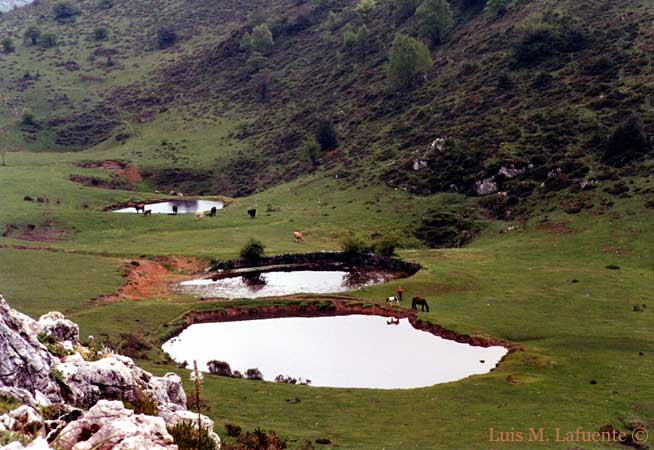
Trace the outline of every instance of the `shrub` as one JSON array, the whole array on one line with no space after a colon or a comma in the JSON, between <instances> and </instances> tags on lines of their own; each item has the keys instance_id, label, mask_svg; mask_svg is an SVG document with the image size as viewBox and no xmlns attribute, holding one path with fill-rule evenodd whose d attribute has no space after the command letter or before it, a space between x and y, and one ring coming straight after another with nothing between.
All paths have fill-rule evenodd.
<instances>
[{"instance_id":1,"label":"shrub","mask_svg":"<svg viewBox=\"0 0 654 450\"><path fill-rule=\"evenodd\" d=\"M418 0L392 0L391 5L394 20L397 25L401 24L414 15L419 3Z\"/></svg>"},{"instance_id":2,"label":"shrub","mask_svg":"<svg viewBox=\"0 0 654 450\"><path fill-rule=\"evenodd\" d=\"M225 424L225 429L227 433L228 436L233 437L238 437L243 429L239 426L234 424L228 423Z\"/></svg>"},{"instance_id":3,"label":"shrub","mask_svg":"<svg viewBox=\"0 0 654 450\"><path fill-rule=\"evenodd\" d=\"M259 52L264 53L268 53L273 49L274 43L272 33L266 23L264 23L259 25L252 30L252 49Z\"/></svg>"},{"instance_id":4,"label":"shrub","mask_svg":"<svg viewBox=\"0 0 654 450\"><path fill-rule=\"evenodd\" d=\"M15 46L11 38L7 37L2 40L2 45L3 51L5 54L9 54L15 52Z\"/></svg>"},{"instance_id":5,"label":"shrub","mask_svg":"<svg viewBox=\"0 0 654 450\"><path fill-rule=\"evenodd\" d=\"M249 32L245 32L242 37L239 45L241 50L250 50L252 47L252 38L250 33Z\"/></svg>"},{"instance_id":6,"label":"shrub","mask_svg":"<svg viewBox=\"0 0 654 450\"><path fill-rule=\"evenodd\" d=\"M176 43L178 39L178 35L174 29L169 27L159 28L157 35L157 44L160 49L164 49L170 47Z\"/></svg>"},{"instance_id":7,"label":"shrub","mask_svg":"<svg viewBox=\"0 0 654 450\"><path fill-rule=\"evenodd\" d=\"M393 236L385 236L373 244L374 251L376 255L389 257L394 256L396 247L398 246L398 239Z\"/></svg>"},{"instance_id":8,"label":"shrub","mask_svg":"<svg viewBox=\"0 0 654 450\"><path fill-rule=\"evenodd\" d=\"M429 51L425 45L408 36L397 33L390 50L389 61L387 68L387 75L390 87L397 90L408 88L414 85L420 75L424 75L432 67L432 61Z\"/></svg>"},{"instance_id":9,"label":"shrub","mask_svg":"<svg viewBox=\"0 0 654 450\"><path fill-rule=\"evenodd\" d=\"M134 392L135 397L132 403L126 402L128 408L133 409L135 413L139 414L143 414L147 415L154 416L158 415L159 411L159 404L152 394L137 388Z\"/></svg>"},{"instance_id":10,"label":"shrub","mask_svg":"<svg viewBox=\"0 0 654 450\"><path fill-rule=\"evenodd\" d=\"M273 431L267 433L257 427L251 434L250 432L242 433L238 436L238 443L233 445L225 443L222 447L223 450L250 450L254 449L277 450L283 450L287 448L287 441L282 439Z\"/></svg>"},{"instance_id":11,"label":"shrub","mask_svg":"<svg viewBox=\"0 0 654 450\"><path fill-rule=\"evenodd\" d=\"M318 128L316 135L316 139L320 146L321 150L325 151L333 149L338 146L338 142L336 130L333 123L331 121L323 119L319 121Z\"/></svg>"},{"instance_id":12,"label":"shrub","mask_svg":"<svg viewBox=\"0 0 654 450\"><path fill-rule=\"evenodd\" d=\"M147 352L153 347L141 336L130 333L120 334L122 341L119 347L121 353L132 358L138 358L143 359L147 358Z\"/></svg>"},{"instance_id":13,"label":"shrub","mask_svg":"<svg viewBox=\"0 0 654 450\"><path fill-rule=\"evenodd\" d=\"M67 2L63 2L56 4L53 8L54 15L56 20L61 21L73 20L76 16L80 14L79 8L71 3Z\"/></svg>"},{"instance_id":14,"label":"shrub","mask_svg":"<svg viewBox=\"0 0 654 450\"><path fill-rule=\"evenodd\" d=\"M265 250L265 246L259 241L254 239L250 239L241 250L240 255L241 260L249 264L257 264L264 255Z\"/></svg>"},{"instance_id":15,"label":"shrub","mask_svg":"<svg viewBox=\"0 0 654 450\"><path fill-rule=\"evenodd\" d=\"M573 23L561 19L557 22L536 24L525 29L520 37L513 46L512 52L514 61L518 66L528 66L565 52L574 52L583 49L586 44L585 31L581 28Z\"/></svg>"},{"instance_id":16,"label":"shrub","mask_svg":"<svg viewBox=\"0 0 654 450\"><path fill-rule=\"evenodd\" d=\"M168 428L168 431L173 438L174 443L177 445L179 450L217 450L216 444L209 434L209 430L204 428L198 429L193 421L189 420L185 420L180 422L173 426Z\"/></svg>"},{"instance_id":17,"label":"shrub","mask_svg":"<svg viewBox=\"0 0 654 450\"><path fill-rule=\"evenodd\" d=\"M361 239L355 238L350 237L341 242L341 251L346 254L351 255L358 255L370 253L372 250L371 246Z\"/></svg>"},{"instance_id":18,"label":"shrub","mask_svg":"<svg viewBox=\"0 0 654 450\"><path fill-rule=\"evenodd\" d=\"M338 24L338 15L333 11L329 11L325 24L326 28L333 31L337 28Z\"/></svg>"},{"instance_id":19,"label":"shrub","mask_svg":"<svg viewBox=\"0 0 654 450\"><path fill-rule=\"evenodd\" d=\"M257 368L250 368L245 371L245 376L247 379L254 380L263 380L263 375L259 369Z\"/></svg>"},{"instance_id":20,"label":"shrub","mask_svg":"<svg viewBox=\"0 0 654 450\"><path fill-rule=\"evenodd\" d=\"M25 112L22 116L22 118L21 123L26 126L37 126L38 124L33 114L29 112Z\"/></svg>"},{"instance_id":21,"label":"shrub","mask_svg":"<svg viewBox=\"0 0 654 450\"><path fill-rule=\"evenodd\" d=\"M100 27L95 29L93 34L94 38L96 41L100 41L104 40L108 38L108 29L104 27Z\"/></svg>"},{"instance_id":22,"label":"shrub","mask_svg":"<svg viewBox=\"0 0 654 450\"><path fill-rule=\"evenodd\" d=\"M416 237L424 242L432 248L449 247L459 247L470 241L479 231L479 227L472 221L463 217L459 214L439 211L430 211L426 216L422 218L422 222L416 230Z\"/></svg>"},{"instance_id":23,"label":"shrub","mask_svg":"<svg viewBox=\"0 0 654 450\"><path fill-rule=\"evenodd\" d=\"M430 39L433 45L437 45L441 43L453 25L453 18L451 9L447 0L424 0L416 11L419 23L419 29L422 37Z\"/></svg>"},{"instance_id":24,"label":"shrub","mask_svg":"<svg viewBox=\"0 0 654 450\"><path fill-rule=\"evenodd\" d=\"M509 1L507 0L488 0L487 4L485 9L496 16L500 16L506 14L508 9L508 5Z\"/></svg>"},{"instance_id":25,"label":"shrub","mask_svg":"<svg viewBox=\"0 0 654 450\"><path fill-rule=\"evenodd\" d=\"M36 45L38 42L41 35L41 32L39 28L35 26L31 26L25 31L24 36L24 41L29 44L32 45Z\"/></svg>"},{"instance_id":26,"label":"shrub","mask_svg":"<svg viewBox=\"0 0 654 450\"><path fill-rule=\"evenodd\" d=\"M365 19L368 17L368 16L376 6L376 0L359 0L354 10Z\"/></svg>"},{"instance_id":27,"label":"shrub","mask_svg":"<svg viewBox=\"0 0 654 450\"><path fill-rule=\"evenodd\" d=\"M609 139L607 149L603 155L602 160L607 163L616 166L622 166L645 155L649 149L648 139L643 130L643 124L641 119L635 115L631 115L626 121L614 130Z\"/></svg>"},{"instance_id":28,"label":"shrub","mask_svg":"<svg viewBox=\"0 0 654 450\"><path fill-rule=\"evenodd\" d=\"M232 376L232 371L230 365L224 361L212 360L207 363L209 372L214 375L230 377Z\"/></svg>"},{"instance_id":29,"label":"shrub","mask_svg":"<svg viewBox=\"0 0 654 450\"><path fill-rule=\"evenodd\" d=\"M52 48L56 46L57 44L57 37L55 34L49 33L41 36L39 40L39 44L44 48Z\"/></svg>"},{"instance_id":30,"label":"shrub","mask_svg":"<svg viewBox=\"0 0 654 450\"><path fill-rule=\"evenodd\" d=\"M300 148L300 153L302 158L306 160L314 166L318 166L321 153L321 146L318 142L315 137L309 135L305 137Z\"/></svg>"}]
</instances>

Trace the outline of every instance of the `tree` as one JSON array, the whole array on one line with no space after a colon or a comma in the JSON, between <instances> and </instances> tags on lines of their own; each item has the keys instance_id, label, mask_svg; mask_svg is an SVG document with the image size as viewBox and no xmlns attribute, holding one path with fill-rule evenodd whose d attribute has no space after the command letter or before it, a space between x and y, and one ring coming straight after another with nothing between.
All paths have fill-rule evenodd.
<instances>
[{"instance_id":1,"label":"tree","mask_svg":"<svg viewBox=\"0 0 654 450\"><path fill-rule=\"evenodd\" d=\"M268 53L273 49L274 43L272 33L266 23L263 23L254 28L252 32L252 49L259 52L264 53Z\"/></svg>"},{"instance_id":2,"label":"tree","mask_svg":"<svg viewBox=\"0 0 654 450\"><path fill-rule=\"evenodd\" d=\"M504 15L508 9L508 0L488 0L485 9L495 15L498 16Z\"/></svg>"},{"instance_id":3,"label":"tree","mask_svg":"<svg viewBox=\"0 0 654 450\"><path fill-rule=\"evenodd\" d=\"M321 155L321 147L320 145L314 136L309 135L304 138L302 143L300 152L303 158L310 162L315 168L319 163L319 159Z\"/></svg>"},{"instance_id":4,"label":"tree","mask_svg":"<svg viewBox=\"0 0 654 450\"><path fill-rule=\"evenodd\" d=\"M264 255L265 250L265 246L258 240L251 238L245 245L241 250L240 254L240 258L245 262L249 264L256 264Z\"/></svg>"},{"instance_id":5,"label":"tree","mask_svg":"<svg viewBox=\"0 0 654 450\"><path fill-rule=\"evenodd\" d=\"M614 130L608 141L608 147L603 156L603 161L612 165L618 166L622 166L641 157L648 152L650 148L647 136L644 132L642 120L637 115L632 114L626 121Z\"/></svg>"},{"instance_id":6,"label":"tree","mask_svg":"<svg viewBox=\"0 0 654 450\"><path fill-rule=\"evenodd\" d=\"M393 13L394 20L397 25L401 24L414 15L417 7L418 7L418 0L392 0L391 4L391 8Z\"/></svg>"},{"instance_id":7,"label":"tree","mask_svg":"<svg viewBox=\"0 0 654 450\"><path fill-rule=\"evenodd\" d=\"M322 119L319 123L316 135L316 140L320 146L321 150L325 151L335 149L338 145L338 141L336 131L334 125L331 121Z\"/></svg>"},{"instance_id":8,"label":"tree","mask_svg":"<svg viewBox=\"0 0 654 450\"><path fill-rule=\"evenodd\" d=\"M6 55L7 54L15 52L15 46L11 38L7 37L2 40L2 45L3 51Z\"/></svg>"},{"instance_id":9,"label":"tree","mask_svg":"<svg viewBox=\"0 0 654 450\"><path fill-rule=\"evenodd\" d=\"M160 49L164 49L169 47L175 44L178 40L178 36L176 32L173 28L168 27L164 27L159 29L157 36L157 44Z\"/></svg>"},{"instance_id":10,"label":"tree","mask_svg":"<svg viewBox=\"0 0 654 450\"><path fill-rule=\"evenodd\" d=\"M211 374L222 376L231 377L232 375L232 371L230 366L227 362L223 361L215 360L210 360L207 364L208 369Z\"/></svg>"},{"instance_id":11,"label":"tree","mask_svg":"<svg viewBox=\"0 0 654 450\"><path fill-rule=\"evenodd\" d=\"M391 88L397 90L408 88L414 85L420 75L424 75L432 67L432 60L428 49L425 45L410 37L398 33L395 37L389 55L389 62L387 66L387 76Z\"/></svg>"},{"instance_id":12,"label":"tree","mask_svg":"<svg viewBox=\"0 0 654 450\"><path fill-rule=\"evenodd\" d=\"M24 37L24 41L32 45L36 45L38 42L41 35L41 32L39 28L35 26L30 26L25 32Z\"/></svg>"},{"instance_id":13,"label":"tree","mask_svg":"<svg viewBox=\"0 0 654 450\"><path fill-rule=\"evenodd\" d=\"M74 20L75 16L80 14L80 11L78 7L68 2L63 2L56 4L53 8L54 15L56 20L61 21Z\"/></svg>"},{"instance_id":14,"label":"tree","mask_svg":"<svg viewBox=\"0 0 654 450\"><path fill-rule=\"evenodd\" d=\"M421 36L431 40L432 45L437 45L441 43L453 25L453 15L449 3L445 0L425 0L418 8L416 12L419 22L419 28Z\"/></svg>"},{"instance_id":15,"label":"tree","mask_svg":"<svg viewBox=\"0 0 654 450\"><path fill-rule=\"evenodd\" d=\"M348 23L344 28L343 39L343 46L347 53L352 53L359 52L363 53L366 47L369 35L369 29L364 25L360 26L358 30L354 32L352 25Z\"/></svg>"}]
</instances>

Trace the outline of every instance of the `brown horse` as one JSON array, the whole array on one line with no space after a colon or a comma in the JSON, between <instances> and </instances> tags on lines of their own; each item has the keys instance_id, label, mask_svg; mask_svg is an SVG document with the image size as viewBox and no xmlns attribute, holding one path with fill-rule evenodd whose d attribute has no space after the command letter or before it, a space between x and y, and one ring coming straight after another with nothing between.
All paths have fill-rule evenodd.
<instances>
[{"instance_id":1,"label":"brown horse","mask_svg":"<svg viewBox=\"0 0 654 450\"><path fill-rule=\"evenodd\" d=\"M144 214L145 212L145 205L144 203L140 203L133 206L135 209L137 214L140 212L138 211L143 211Z\"/></svg>"},{"instance_id":2,"label":"brown horse","mask_svg":"<svg viewBox=\"0 0 654 450\"><path fill-rule=\"evenodd\" d=\"M429 306L425 298L424 298L417 296L412 299L412 309L417 311L417 306L420 305L421 307L421 311L425 311L429 312Z\"/></svg>"},{"instance_id":3,"label":"brown horse","mask_svg":"<svg viewBox=\"0 0 654 450\"><path fill-rule=\"evenodd\" d=\"M396 295L400 302L403 300L404 289L401 286L397 288Z\"/></svg>"}]
</instances>

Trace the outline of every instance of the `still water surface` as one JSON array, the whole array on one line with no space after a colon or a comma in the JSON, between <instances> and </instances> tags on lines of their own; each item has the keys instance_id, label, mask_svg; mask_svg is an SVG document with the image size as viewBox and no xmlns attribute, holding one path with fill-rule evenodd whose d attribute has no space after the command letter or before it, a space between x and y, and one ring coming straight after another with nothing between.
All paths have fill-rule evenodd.
<instances>
[{"instance_id":1,"label":"still water surface","mask_svg":"<svg viewBox=\"0 0 654 450\"><path fill-rule=\"evenodd\" d=\"M152 210L152 214L172 214L173 212L172 207L177 205L179 214L186 213L194 213L200 211L209 211L212 207L216 207L218 209L223 209L224 205L223 202L218 201L200 200L176 200L164 202L148 204L144 208ZM120 209L113 211L119 213L136 213L134 206Z\"/></svg>"}]
</instances>

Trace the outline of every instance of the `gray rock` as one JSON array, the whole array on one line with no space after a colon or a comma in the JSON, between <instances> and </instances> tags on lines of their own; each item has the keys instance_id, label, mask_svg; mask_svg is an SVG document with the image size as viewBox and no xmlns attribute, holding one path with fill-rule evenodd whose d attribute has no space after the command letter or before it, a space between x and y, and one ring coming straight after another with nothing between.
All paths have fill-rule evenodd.
<instances>
[{"instance_id":1,"label":"gray rock","mask_svg":"<svg viewBox=\"0 0 654 450\"><path fill-rule=\"evenodd\" d=\"M60 342L68 341L74 344L79 343L79 326L73 322L65 318L64 315L59 312L49 312L49 313L41 316L36 324L38 334L43 334Z\"/></svg>"}]
</instances>

